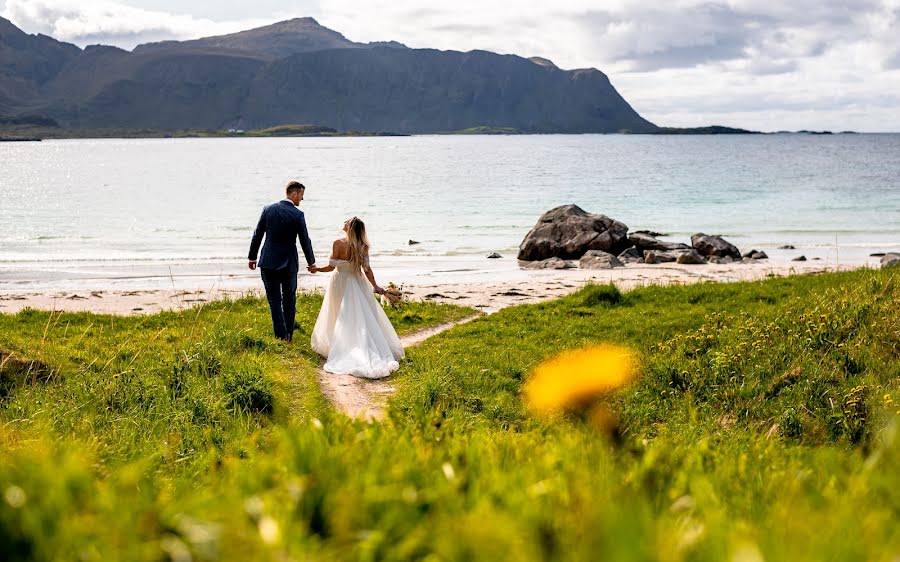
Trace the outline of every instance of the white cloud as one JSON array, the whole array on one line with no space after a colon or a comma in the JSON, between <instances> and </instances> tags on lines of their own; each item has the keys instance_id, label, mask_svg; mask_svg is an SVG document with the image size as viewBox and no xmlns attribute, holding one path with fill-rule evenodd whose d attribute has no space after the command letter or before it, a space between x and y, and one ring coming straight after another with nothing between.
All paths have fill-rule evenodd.
<instances>
[{"instance_id":1,"label":"white cloud","mask_svg":"<svg viewBox=\"0 0 900 562\"><path fill-rule=\"evenodd\" d=\"M40 33L82 46L94 43L112 44L129 49L140 43L170 39L182 39L234 32L272 22L268 19L251 19L228 22L217 22L209 19L138 8L112 0L7 0L2 15L21 28L31 33Z\"/></svg>"},{"instance_id":2,"label":"white cloud","mask_svg":"<svg viewBox=\"0 0 900 562\"><path fill-rule=\"evenodd\" d=\"M39 32L79 44L106 42L129 48L140 42L164 39L184 39L231 32L293 17L308 16L356 41L398 40L412 47L462 50L482 49L551 59L562 68L596 67L606 72L624 97L646 118L663 125L695 126L713 123L766 130L813 128L900 131L900 50L895 36L900 24L900 0L643 0L557 0L553 2L490 0L456 0L452 3L403 0L258 0L252 3L229 0L193 6L173 0L8 0L2 14L28 32Z\"/></svg>"}]
</instances>

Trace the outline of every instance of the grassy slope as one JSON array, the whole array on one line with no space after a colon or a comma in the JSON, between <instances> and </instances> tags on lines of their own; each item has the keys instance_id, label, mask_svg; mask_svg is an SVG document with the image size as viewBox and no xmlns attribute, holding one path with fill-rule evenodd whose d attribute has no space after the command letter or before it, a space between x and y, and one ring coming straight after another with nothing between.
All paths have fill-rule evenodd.
<instances>
[{"instance_id":1,"label":"grassy slope","mask_svg":"<svg viewBox=\"0 0 900 562\"><path fill-rule=\"evenodd\" d=\"M400 373L388 423L369 426L333 414L314 387L315 357L302 346L287 348L270 340L264 303L250 300L211 306L196 312L129 318L31 313L0 317L0 349L46 363L0 403L0 544L7 558L114 559L153 559L187 550L197 559L421 558L431 553L439 559L519 559L719 560L762 553L766 560L891 560L900 550L896 521L900 514L900 439L896 413L900 372L900 278L885 271L775 279L758 283L641 289L621 296L609 287L592 287L559 301L508 309L453 330L412 349ZM621 441L613 444L579 419L535 420L520 406L519 388L536 362L563 349L610 341L632 346L642 355L644 379L619 397ZM401 331L466 315L466 309L417 305L393 317ZM301 299L299 322L308 330L319 300Z\"/></svg>"}]
</instances>

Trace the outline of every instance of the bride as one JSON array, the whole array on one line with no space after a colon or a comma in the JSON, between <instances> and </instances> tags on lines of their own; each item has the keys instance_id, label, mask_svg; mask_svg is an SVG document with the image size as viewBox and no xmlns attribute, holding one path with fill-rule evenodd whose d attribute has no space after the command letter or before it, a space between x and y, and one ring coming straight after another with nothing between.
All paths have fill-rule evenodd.
<instances>
[{"instance_id":1,"label":"bride","mask_svg":"<svg viewBox=\"0 0 900 562\"><path fill-rule=\"evenodd\" d=\"M313 272L334 272L327 286L322 307L313 330L311 340L312 348L327 360L324 366L325 371L336 374L345 374L372 379L385 377L400 367L398 361L404 357L404 350L392 325L366 283L366 278L378 295L385 292L376 282L368 260L369 245L364 224L359 218L353 217L342 225L347 237L334 241L331 258L327 267L314 267Z\"/></svg>"}]
</instances>

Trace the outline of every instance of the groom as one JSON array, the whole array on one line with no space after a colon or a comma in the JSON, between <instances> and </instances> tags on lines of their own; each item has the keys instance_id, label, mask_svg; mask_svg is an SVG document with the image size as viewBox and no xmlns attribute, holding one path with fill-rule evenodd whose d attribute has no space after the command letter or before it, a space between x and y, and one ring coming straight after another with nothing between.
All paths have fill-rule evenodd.
<instances>
[{"instance_id":1,"label":"groom","mask_svg":"<svg viewBox=\"0 0 900 562\"><path fill-rule=\"evenodd\" d=\"M249 269L254 270L259 266L271 314L274 332L277 338L291 342L294 331L295 319L297 279L299 264L296 242L298 237L308 265L307 270L314 274L315 260L303 212L297 208L304 197L305 187L297 181L290 181L286 187L286 199L269 205L264 208L252 237L249 253ZM265 239L260 260L257 264L257 256L264 234Z\"/></svg>"}]
</instances>

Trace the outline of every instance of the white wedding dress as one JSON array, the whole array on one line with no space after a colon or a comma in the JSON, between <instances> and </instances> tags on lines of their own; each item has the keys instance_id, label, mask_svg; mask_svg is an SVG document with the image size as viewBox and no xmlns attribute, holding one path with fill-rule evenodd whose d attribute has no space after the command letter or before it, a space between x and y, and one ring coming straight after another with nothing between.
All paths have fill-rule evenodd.
<instances>
[{"instance_id":1,"label":"white wedding dress","mask_svg":"<svg viewBox=\"0 0 900 562\"><path fill-rule=\"evenodd\" d=\"M360 270L354 270L349 261L330 259L329 264L336 267L326 288L323 304L312 333L311 342L312 348L327 360L324 366L326 373L345 374L372 379L383 378L399 368L399 362L405 355L399 338L382 308L375 299L370 285Z\"/></svg>"}]
</instances>

